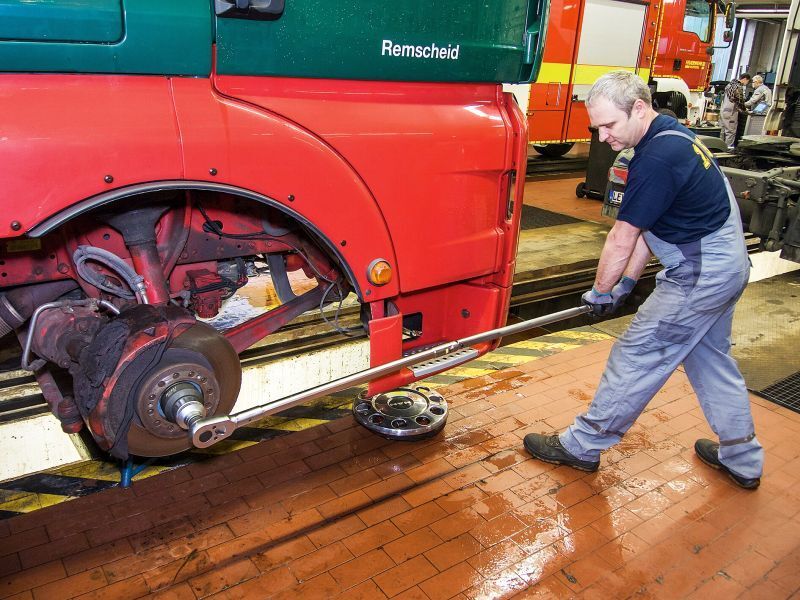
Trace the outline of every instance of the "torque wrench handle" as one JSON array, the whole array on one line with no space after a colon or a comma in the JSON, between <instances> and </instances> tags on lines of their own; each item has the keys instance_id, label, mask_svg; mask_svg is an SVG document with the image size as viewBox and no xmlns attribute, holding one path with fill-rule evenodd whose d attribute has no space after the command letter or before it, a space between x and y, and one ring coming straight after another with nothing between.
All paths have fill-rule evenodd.
<instances>
[{"instance_id":1,"label":"torque wrench handle","mask_svg":"<svg viewBox=\"0 0 800 600\"><path fill-rule=\"evenodd\" d=\"M306 402L361 384L381 376L398 371L402 368L443 356L469 346L525 331L585 314L592 310L587 306L583 305L575 308L568 309L470 336L451 342L446 342L420 352L328 382L292 395L230 415L223 415L193 420L189 425L189 434L195 447L206 448L230 436L238 427L246 425L267 416Z\"/></svg>"}]
</instances>

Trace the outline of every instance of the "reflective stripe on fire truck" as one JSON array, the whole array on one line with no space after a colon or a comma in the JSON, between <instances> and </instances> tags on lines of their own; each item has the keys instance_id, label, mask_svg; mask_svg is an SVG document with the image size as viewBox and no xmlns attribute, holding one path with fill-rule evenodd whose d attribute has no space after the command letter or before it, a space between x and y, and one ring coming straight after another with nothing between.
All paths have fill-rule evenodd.
<instances>
[{"instance_id":1,"label":"reflective stripe on fire truck","mask_svg":"<svg viewBox=\"0 0 800 600\"><path fill-rule=\"evenodd\" d=\"M575 66L575 73L571 83L578 85L592 85L599 77L608 72L616 70L622 70L631 72L635 72L646 82L649 80L650 70L645 68L638 68L626 66L600 65L587 65L579 64ZM536 82L542 84L551 83L570 83L570 73L572 65L568 63L542 63L539 75Z\"/></svg>"}]
</instances>

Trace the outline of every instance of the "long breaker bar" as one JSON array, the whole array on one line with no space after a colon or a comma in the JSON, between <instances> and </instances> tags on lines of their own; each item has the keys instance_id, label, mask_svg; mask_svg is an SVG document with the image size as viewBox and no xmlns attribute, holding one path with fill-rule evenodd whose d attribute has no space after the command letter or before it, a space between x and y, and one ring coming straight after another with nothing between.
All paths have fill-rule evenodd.
<instances>
[{"instance_id":1,"label":"long breaker bar","mask_svg":"<svg viewBox=\"0 0 800 600\"><path fill-rule=\"evenodd\" d=\"M455 341L443 343L420 352L325 383L309 389L238 413L198 419L190 424L189 431L194 447L206 448L230 436L238 427L247 425L264 417L327 395L364 383L381 376L436 358L448 355L469 346L529 330L538 327L578 316L590 312L590 307L580 306L473 335Z\"/></svg>"}]
</instances>

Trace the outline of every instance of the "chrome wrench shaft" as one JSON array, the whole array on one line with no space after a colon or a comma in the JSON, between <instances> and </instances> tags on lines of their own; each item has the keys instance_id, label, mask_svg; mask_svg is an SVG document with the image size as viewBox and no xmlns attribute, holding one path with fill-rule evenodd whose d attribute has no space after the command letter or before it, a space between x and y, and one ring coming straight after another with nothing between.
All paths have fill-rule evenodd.
<instances>
[{"instance_id":1,"label":"chrome wrench shaft","mask_svg":"<svg viewBox=\"0 0 800 600\"><path fill-rule=\"evenodd\" d=\"M592 311L588 306L580 306L470 336L451 342L446 342L420 352L325 383L309 389L235 414L196 419L191 422L189 429L193 445L199 448L206 448L230 436L238 427L246 425L267 416L306 402L358 385L409 366L446 355L469 346L525 331L581 315Z\"/></svg>"}]
</instances>

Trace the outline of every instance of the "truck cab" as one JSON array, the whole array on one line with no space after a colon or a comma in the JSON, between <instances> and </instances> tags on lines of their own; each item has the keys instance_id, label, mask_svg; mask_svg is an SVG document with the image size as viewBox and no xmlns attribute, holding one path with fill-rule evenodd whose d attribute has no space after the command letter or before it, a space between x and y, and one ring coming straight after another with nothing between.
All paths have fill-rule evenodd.
<instances>
[{"instance_id":1,"label":"truck cab","mask_svg":"<svg viewBox=\"0 0 800 600\"><path fill-rule=\"evenodd\" d=\"M100 0L0 0L0 111L4 115L0 160L14 167L4 172L0 232L0 335L18 337L22 350L21 367L35 376L50 407L69 434L86 427L100 447L115 456L162 456L186 450L191 444L186 431L192 420L230 412L236 403L242 375L238 355L307 311L319 310L352 294L361 306L373 365L384 364L418 349L502 325L508 310L522 201L527 134L525 117L501 83L532 81L541 64L547 1L511 0L489 10L482 1L444 0L423 10L409 0L389 4L350 0L330 5L319 0L217 0L213 3ZM218 329L205 322L224 310L226 299L258 275L275 288L279 305L232 327ZM369 394L408 384L418 376L404 368L371 382ZM300 272L310 283L304 292L293 288L289 277Z\"/></svg>"}]
</instances>

